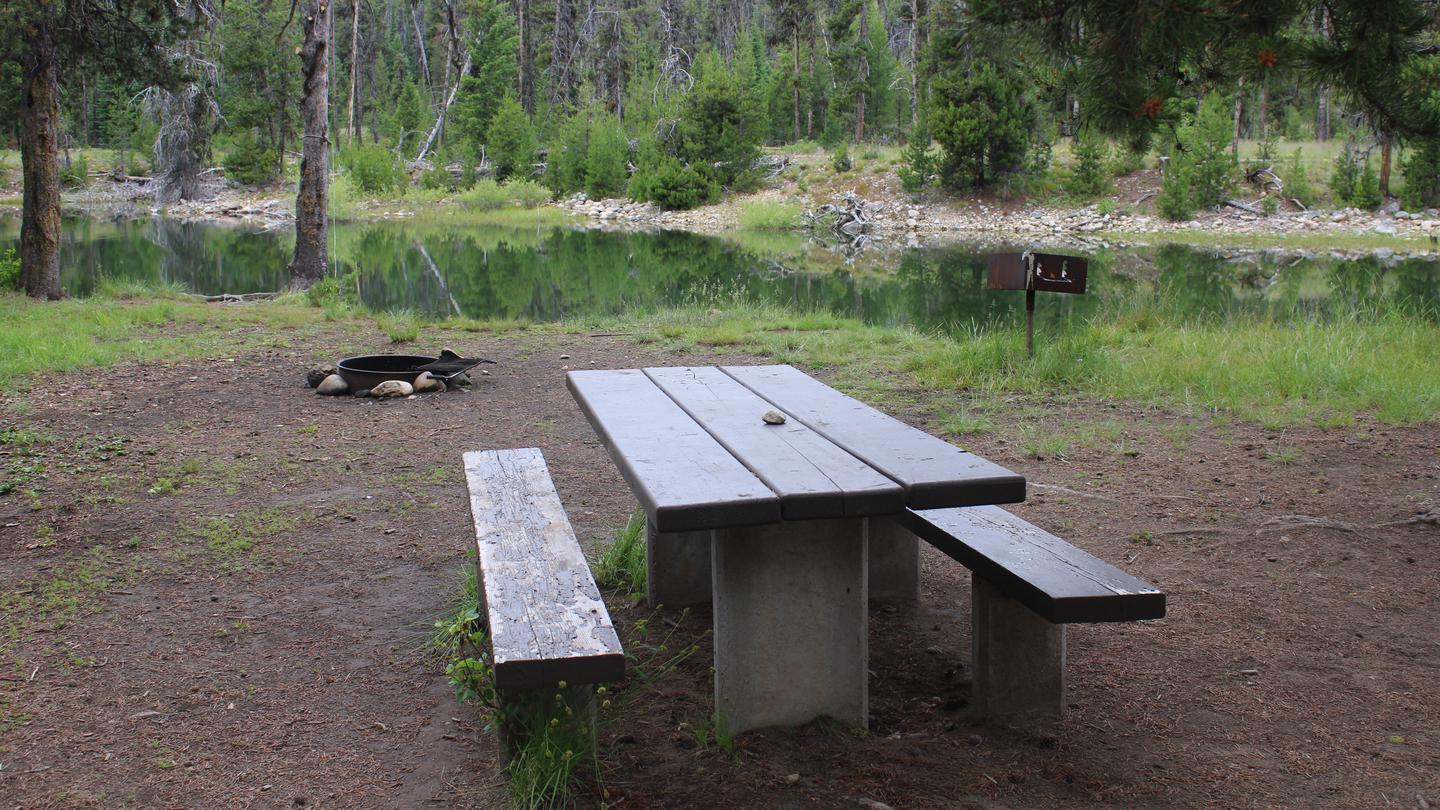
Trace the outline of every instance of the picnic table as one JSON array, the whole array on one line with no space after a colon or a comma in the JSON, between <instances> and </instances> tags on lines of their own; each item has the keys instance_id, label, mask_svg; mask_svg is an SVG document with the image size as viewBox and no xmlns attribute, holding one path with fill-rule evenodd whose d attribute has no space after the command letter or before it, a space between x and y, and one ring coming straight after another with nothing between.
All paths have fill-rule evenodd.
<instances>
[{"instance_id":1,"label":"picnic table","mask_svg":"<svg viewBox=\"0 0 1440 810\"><path fill-rule=\"evenodd\" d=\"M566 383L648 516L647 550L652 600L668 603L713 602L715 706L731 734L762 726L802 724L823 715L864 727L867 722L867 604L872 595L913 596L918 590L918 540L897 520L908 511L1018 502L1025 498L1025 478L884 414L787 365L572 371Z\"/></svg>"}]
</instances>

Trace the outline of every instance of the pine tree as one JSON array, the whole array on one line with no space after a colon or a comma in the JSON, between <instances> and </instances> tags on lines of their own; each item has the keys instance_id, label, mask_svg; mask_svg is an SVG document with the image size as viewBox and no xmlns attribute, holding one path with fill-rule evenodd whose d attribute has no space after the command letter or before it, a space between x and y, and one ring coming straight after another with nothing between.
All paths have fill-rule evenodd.
<instances>
[{"instance_id":1,"label":"pine tree","mask_svg":"<svg viewBox=\"0 0 1440 810\"><path fill-rule=\"evenodd\" d=\"M605 114L595 117L590 128L585 168L586 193L593 199L623 196L628 180L627 162L628 158L628 142L618 121L613 115Z\"/></svg>"},{"instance_id":2,"label":"pine tree","mask_svg":"<svg viewBox=\"0 0 1440 810\"><path fill-rule=\"evenodd\" d=\"M470 46L471 72L460 80L459 92L450 112L449 127L452 136L477 148L484 141L488 128L507 94L516 94L519 69L517 58L518 35L515 17L504 0L477 0L471 23L474 32Z\"/></svg>"},{"instance_id":3,"label":"pine tree","mask_svg":"<svg viewBox=\"0 0 1440 810\"><path fill-rule=\"evenodd\" d=\"M503 180L514 175L528 179L530 166L533 162L536 149L536 140L530 120L519 101L512 95L506 95L492 119L485 137L486 156L494 165L497 179Z\"/></svg>"}]
</instances>

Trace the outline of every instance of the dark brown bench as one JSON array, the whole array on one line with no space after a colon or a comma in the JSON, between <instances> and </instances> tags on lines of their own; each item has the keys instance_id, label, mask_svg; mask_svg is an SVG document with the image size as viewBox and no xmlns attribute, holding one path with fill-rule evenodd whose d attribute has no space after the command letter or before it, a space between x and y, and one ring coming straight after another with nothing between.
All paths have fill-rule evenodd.
<instances>
[{"instance_id":1,"label":"dark brown bench","mask_svg":"<svg viewBox=\"0 0 1440 810\"><path fill-rule=\"evenodd\" d=\"M1167 610L1165 593L997 506L979 506L928 510L906 510L897 523L972 570L972 706L981 716L1032 713L1059 715L1065 710L1065 624L1161 619Z\"/></svg>"},{"instance_id":2,"label":"dark brown bench","mask_svg":"<svg viewBox=\"0 0 1440 810\"><path fill-rule=\"evenodd\" d=\"M620 680L625 675L625 655L579 543L566 516L540 450L531 448L465 452L464 461L477 545L476 567L481 617L487 622L496 689L503 695L520 690L555 690L563 683L573 706L588 702L592 685Z\"/></svg>"}]
</instances>

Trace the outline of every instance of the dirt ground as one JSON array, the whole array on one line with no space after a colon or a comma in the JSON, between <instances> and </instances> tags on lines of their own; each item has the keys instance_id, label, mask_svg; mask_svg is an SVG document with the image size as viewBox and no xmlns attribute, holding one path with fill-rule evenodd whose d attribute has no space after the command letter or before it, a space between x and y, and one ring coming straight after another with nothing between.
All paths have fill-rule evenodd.
<instances>
[{"instance_id":1,"label":"dirt ground","mask_svg":"<svg viewBox=\"0 0 1440 810\"><path fill-rule=\"evenodd\" d=\"M314 397L301 383L307 365L383 345L379 333L334 324L229 358L98 371L89 379L51 377L5 403L0 463L17 488L0 497L0 807L494 807L505 801L493 742L474 709L456 702L438 664L421 650L431 623L447 610L471 535L460 463L461 450L539 445L545 452L576 530L588 544L608 537L634 506L627 489L562 384L565 369L711 362L714 357L670 355L617 338L520 332L500 336L448 334L433 339L501 361L472 391L385 402ZM969 719L968 572L945 557L927 553L919 607L871 611L871 724L867 734L828 723L742 735L729 753L694 732L709 713L708 612L664 612L650 622L703 649L655 684L620 683L604 727L600 760L610 807L657 807L1408 807L1440 803L1440 553L1440 527L1410 519L1440 505L1440 428L1269 429L1109 403L1085 403L1050 415L1077 437L1058 458L1025 455L1009 418L965 443L1037 484L1019 513L1169 592L1169 617L1154 622L1069 628L1069 713L1062 722L1006 725ZM626 639L650 612L614 595L609 604ZM939 415L917 409L896 414L932 431Z\"/></svg>"}]
</instances>

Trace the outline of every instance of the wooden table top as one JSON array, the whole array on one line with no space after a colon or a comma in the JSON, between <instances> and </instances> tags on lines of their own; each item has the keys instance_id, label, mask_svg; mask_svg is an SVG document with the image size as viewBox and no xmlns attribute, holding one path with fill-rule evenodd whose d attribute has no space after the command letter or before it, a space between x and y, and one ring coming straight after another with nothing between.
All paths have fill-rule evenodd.
<instances>
[{"instance_id":1,"label":"wooden table top","mask_svg":"<svg viewBox=\"0 0 1440 810\"><path fill-rule=\"evenodd\" d=\"M896 514L907 507L921 509L1019 502L1025 498L1025 478L889 416L787 365L576 370L567 374L567 385L659 532L728 528L793 520ZM784 424L768 425L761 417L772 409L786 416Z\"/></svg>"}]
</instances>

